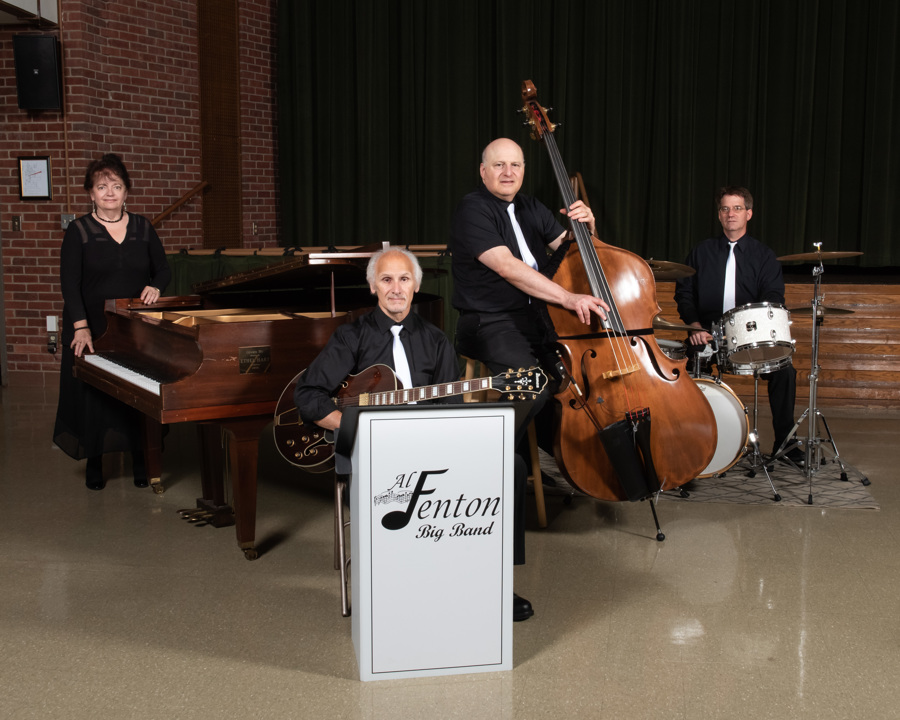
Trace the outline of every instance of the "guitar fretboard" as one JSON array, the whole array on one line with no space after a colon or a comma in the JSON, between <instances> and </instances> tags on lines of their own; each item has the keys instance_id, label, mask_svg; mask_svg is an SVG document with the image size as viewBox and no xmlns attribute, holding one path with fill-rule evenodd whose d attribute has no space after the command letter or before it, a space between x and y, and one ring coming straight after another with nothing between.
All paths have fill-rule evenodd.
<instances>
[{"instance_id":1,"label":"guitar fretboard","mask_svg":"<svg viewBox=\"0 0 900 720\"><path fill-rule=\"evenodd\" d=\"M363 393L357 397L342 399L341 405L377 406L407 404L438 399L455 395L492 389L492 378L477 378L479 379L466 380L407 389L402 389L372 393Z\"/></svg>"}]
</instances>

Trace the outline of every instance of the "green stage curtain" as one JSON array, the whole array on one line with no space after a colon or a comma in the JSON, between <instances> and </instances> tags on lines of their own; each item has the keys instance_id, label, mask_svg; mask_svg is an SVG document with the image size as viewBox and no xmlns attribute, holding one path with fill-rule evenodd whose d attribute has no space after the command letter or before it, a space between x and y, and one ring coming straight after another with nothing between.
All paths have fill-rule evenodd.
<instances>
[{"instance_id":1,"label":"green stage curtain","mask_svg":"<svg viewBox=\"0 0 900 720\"><path fill-rule=\"evenodd\" d=\"M821 249L863 251L863 257L840 262L866 268L900 265L900 238L895 209L900 198L900 56L900 4L894 0L606 0L282 0L277 4L279 141L284 245L446 243L450 217L460 197L477 186L480 151L493 137L508 136L524 146L527 168L524 190L558 209L560 198L543 146L531 140L519 114L521 81L532 80L553 121L562 123L554 135L569 173L582 172L601 238L650 259L681 261L695 243L719 231L712 195L721 184L746 185L756 197L750 231L781 255Z\"/></svg>"}]
</instances>

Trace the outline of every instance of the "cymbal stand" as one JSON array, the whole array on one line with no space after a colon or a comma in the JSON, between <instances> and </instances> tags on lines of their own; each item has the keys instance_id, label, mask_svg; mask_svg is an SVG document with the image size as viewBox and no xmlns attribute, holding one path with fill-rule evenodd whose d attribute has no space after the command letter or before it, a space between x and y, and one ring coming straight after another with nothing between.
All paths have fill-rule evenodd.
<instances>
[{"instance_id":1,"label":"cymbal stand","mask_svg":"<svg viewBox=\"0 0 900 720\"><path fill-rule=\"evenodd\" d=\"M773 492L773 498L775 502L779 502L782 498L775 487L766 464L766 459L760 450L758 438L758 418L759 396L758 390L760 369L754 369L753 375L754 379L754 395L753 418L753 426L748 435L748 440L753 450L744 457L749 464L747 476L752 478L755 477L757 468L762 468Z\"/></svg>"},{"instance_id":2,"label":"cymbal stand","mask_svg":"<svg viewBox=\"0 0 900 720\"><path fill-rule=\"evenodd\" d=\"M817 386L820 367L818 363L819 337L819 329L824 320L824 297L819 294L824 265L820 256L818 266L813 267L814 289L812 304L812 314L813 320L811 346L811 372L809 378L809 404L771 460L783 459L795 447L802 448L805 454L804 467L809 489L807 503L812 506L812 478L826 461L824 455L823 440L829 444L833 452L832 460L841 466L841 481L848 481L848 469L859 477L861 484L866 486L870 484L869 479L853 467L843 461L837 448L825 417L817 407ZM817 420L821 418L827 437L823 438L818 436ZM808 424L808 435L804 438L796 434L806 420ZM820 253L822 243L814 243ZM787 462L793 464L788 457Z\"/></svg>"}]
</instances>

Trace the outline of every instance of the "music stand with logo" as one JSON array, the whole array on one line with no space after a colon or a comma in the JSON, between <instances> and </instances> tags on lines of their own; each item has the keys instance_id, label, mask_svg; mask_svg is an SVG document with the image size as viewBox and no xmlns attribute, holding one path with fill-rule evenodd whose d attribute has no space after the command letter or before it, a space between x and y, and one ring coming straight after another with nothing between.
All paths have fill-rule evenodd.
<instances>
[{"instance_id":1,"label":"music stand with logo","mask_svg":"<svg viewBox=\"0 0 900 720\"><path fill-rule=\"evenodd\" d=\"M353 470L351 482L352 634L361 680L512 670L514 443L516 415L525 415L528 403L471 403L467 404L415 405L348 409L343 419L335 453L350 454Z\"/></svg>"}]
</instances>

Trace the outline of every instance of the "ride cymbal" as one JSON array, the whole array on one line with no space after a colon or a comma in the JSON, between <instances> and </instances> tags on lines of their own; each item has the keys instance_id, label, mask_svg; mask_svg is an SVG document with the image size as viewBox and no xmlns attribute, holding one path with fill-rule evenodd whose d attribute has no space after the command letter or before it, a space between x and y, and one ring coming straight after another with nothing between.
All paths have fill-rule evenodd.
<instances>
[{"instance_id":1,"label":"ride cymbal","mask_svg":"<svg viewBox=\"0 0 900 720\"><path fill-rule=\"evenodd\" d=\"M657 261L651 258L647 262L650 267L656 281L668 281L675 280L695 274L696 270L687 265L666 261Z\"/></svg>"},{"instance_id":2,"label":"ride cymbal","mask_svg":"<svg viewBox=\"0 0 900 720\"><path fill-rule=\"evenodd\" d=\"M796 254L778 257L777 260L782 262L799 261L809 261L813 262L839 259L860 256L864 254L859 251L827 251L825 252L813 252Z\"/></svg>"},{"instance_id":3,"label":"ride cymbal","mask_svg":"<svg viewBox=\"0 0 900 720\"><path fill-rule=\"evenodd\" d=\"M680 323L676 323L669 321L664 318L657 316L652 320L652 326L654 329L677 330L691 330L696 331L700 329L698 328Z\"/></svg>"},{"instance_id":4,"label":"ride cymbal","mask_svg":"<svg viewBox=\"0 0 900 720\"><path fill-rule=\"evenodd\" d=\"M819 306L817 310L817 316L822 316L830 314L835 315L853 314L855 311L849 309L823 306ZM794 315L812 315L812 305L809 306L805 306L793 308L788 308L789 312Z\"/></svg>"}]
</instances>

